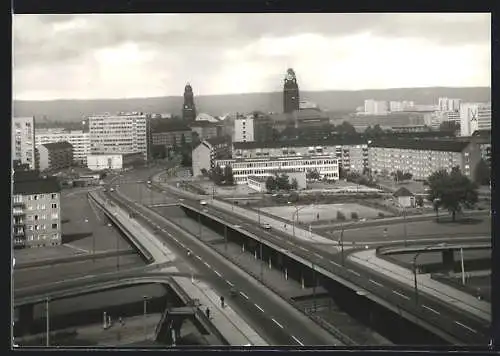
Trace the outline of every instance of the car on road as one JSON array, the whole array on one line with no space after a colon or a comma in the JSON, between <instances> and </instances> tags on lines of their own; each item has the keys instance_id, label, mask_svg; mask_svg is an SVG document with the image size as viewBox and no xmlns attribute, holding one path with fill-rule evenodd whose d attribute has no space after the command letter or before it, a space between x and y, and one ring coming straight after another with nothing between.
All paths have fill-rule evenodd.
<instances>
[{"instance_id":1,"label":"car on road","mask_svg":"<svg viewBox=\"0 0 500 356\"><path fill-rule=\"evenodd\" d=\"M114 188L110 188L110 192L114 192L115 189Z\"/></svg>"},{"instance_id":2,"label":"car on road","mask_svg":"<svg viewBox=\"0 0 500 356\"><path fill-rule=\"evenodd\" d=\"M205 206L208 204L207 201L203 200L200 200L200 205Z\"/></svg>"},{"instance_id":3,"label":"car on road","mask_svg":"<svg viewBox=\"0 0 500 356\"><path fill-rule=\"evenodd\" d=\"M151 183L150 179L149 181L148 179L147 184L150 185Z\"/></svg>"},{"instance_id":4,"label":"car on road","mask_svg":"<svg viewBox=\"0 0 500 356\"><path fill-rule=\"evenodd\" d=\"M267 223L263 223L262 225L261 223L261 227L264 229L269 230L271 229L271 225Z\"/></svg>"}]
</instances>

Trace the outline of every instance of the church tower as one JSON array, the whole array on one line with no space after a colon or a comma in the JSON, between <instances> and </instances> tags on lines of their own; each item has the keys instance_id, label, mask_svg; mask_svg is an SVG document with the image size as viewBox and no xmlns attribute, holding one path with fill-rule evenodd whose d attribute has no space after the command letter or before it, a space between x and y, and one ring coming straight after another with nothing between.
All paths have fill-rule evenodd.
<instances>
[{"instance_id":1,"label":"church tower","mask_svg":"<svg viewBox=\"0 0 500 356\"><path fill-rule=\"evenodd\" d=\"M299 90L294 70L292 68L288 68L286 76L284 80L284 110L283 108L284 113L291 113L296 110L299 110Z\"/></svg>"},{"instance_id":2,"label":"church tower","mask_svg":"<svg viewBox=\"0 0 500 356\"><path fill-rule=\"evenodd\" d=\"M182 113L182 117L184 121L191 122L195 120L196 116L196 108L194 102L194 98L193 91L191 86L188 82L185 87L184 96L184 101Z\"/></svg>"}]
</instances>

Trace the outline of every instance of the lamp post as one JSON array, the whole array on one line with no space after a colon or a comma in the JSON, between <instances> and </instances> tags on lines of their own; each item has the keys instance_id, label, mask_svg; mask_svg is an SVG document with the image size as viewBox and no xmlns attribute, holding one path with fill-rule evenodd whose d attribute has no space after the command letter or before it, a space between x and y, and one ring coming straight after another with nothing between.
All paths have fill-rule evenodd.
<instances>
[{"instance_id":1,"label":"lamp post","mask_svg":"<svg viewBox=\"0 0 500 356\"><path fill-rule=\"evenodd\" d=\"M50 321L49 302L49 297L47 297L46 300L46 346L49 347L50 345Z\"/></svg>"},{"instance_id":2,"label":"lamp post","mask_svg":"<svg viewBox=\"0 0 500 356\"><path fill-rule=\"evenodd\" d=\"M444 243L438 243L440 244L427 246L421 251L417 252L413 258L412 269L413 269L414 279L415 302L416 305L418 305L418 289L417 272L417 268L416 261L419 255L424 252L428 250L430 248L434 246L443 246L446 244Z\"/></svg>"},{"instance_id":3,"label":"lamp post","mask_svg":"<svg viewBox=\"0 0 500 356\"><path fill-rule=\"evenodd\" d=\"M435 198L433 201L434 208L436 215L436 222L439 222L439 207L441 199L439 198Z\"/></svg>"},{"instance_id":4,"label":"lamp post","mask_svg":"<svg viewBox=\"0 0 500 356\"><path fill-rule=\"evenodd\" d=\"M407 233L406 216L406 207L403 207L403 211L404 223L403 225L404 229L404 245L406 248L407 244Z\"/></svg>"},{"instance_id":5,"label":"lamp post","mask_svg":"<svg viewBox=\"0 0 500 356\"><path fill-rule=\"evenodd\" d=\"M260 271L261 281L263 282L264 277L263 276L264 267L263 269L264 262L263 257L263 247L262 238L259 234L260 252L260 261L261 259L260 267Z\"/></svg>"},{"instance_id":6,"label":"lamp post","mask_svg":"<svg viewBox=\"0 0 500 356\"><path fill-rule=\"evenodd\" d=\"M344 226L342 223L341 228L339 243L341 248L341 262L343 266L344 264L344 245L343 240Z\"/></svg>"},{"instance_id":7,"label":"lamp post","mask_svg":"<svg viewBox=\"0 0 500 356\"><path fill-rule=\"evenodd\" d=\"M146 341L147 339L147 328L146 324L147 312L147 302L148 298L147 296L143 296L143 327L144 337Z\"/></svg>"},{"instance_id":8,"label":"lamp post","mask_svg":"<svg viewBox=\"0 0 500 356\"><path fill-rule=\"evenodd\" d=\"M258 219L258 221L259 227L261 223L260 218L260 206L257 207Z\"/></svg>"}]
</instances>

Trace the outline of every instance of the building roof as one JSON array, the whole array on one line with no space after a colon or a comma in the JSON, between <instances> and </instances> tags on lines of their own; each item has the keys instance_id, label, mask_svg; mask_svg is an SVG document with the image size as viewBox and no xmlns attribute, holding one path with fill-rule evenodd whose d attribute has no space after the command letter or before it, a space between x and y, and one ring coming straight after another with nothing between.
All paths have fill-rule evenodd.
<instances>
[{"instance_id":1,"label":"building roof","mask_svg":"<svg viewBox=\"0 0 500 356\"><path fill-rule=\"evenodd\" d=\"M396 197L407 197L414 196L414 194L409 191L406 187L400 187L393 195Z\"/></svg>"},{"instance_id":2,"label":"building roof","mask_svg":"<svg viewBox=\"0 0 500 356\"><path fill-rule=\"evenodd\" d=\"M220 123L218 122L213 122L205 120L201 120L203 121L196 121L189 124L189 127L215 127L220 125Z\"/></svg>"},{"instance_id":3,"label":"building roof","mask_svg":"<svg viewBox=\"0 0 500 356\"><path fill-rule=\"evenodd\" d=\"M317 155L311 155L289 156L283 156L267 157L243 158L245 157L237 158L228 158L227 160L234 162L265 162L288 161L293 161L307 159L319 159L338 160L334 155L325 154L321 155L315 154Z\"/></svg>"},{"instance_id":4,"label":"building roof","mask_svg":"<svg viewBox=\"0 0 500 356\"><path fill-rule=\"evenodd\" d=\"M230 141L229 137L225 136L221 136L217 137L214 137L205 139L204 141L205 141L212 145L216 145L224 143L230 143Z\"/></svg>"},{"instance_id":5,"label":"building roof","mask_svg":"<svg viewBox=\"0 0 500 356\"><path fill-rule=\"evenodd\" d=\"M40 179L40 176L39 171L33 170L25 170L27 171L20 170L16 170L14 173L14 182L20 182L31 181Z\"/></svg>"},{"instance_id":6,"label":"building roof","mask_svg":"<svg viewBox=\"0 0 500 356\"><path fill-rule=\"evenodd\" d=\"M436 139L432 140L416 139L375 139L370 145L371 147L394 148L420 150L442 151L451 152L461 152L469 145L470 141L463 141L441 140Z\"/></svg>"},{"instance_id":7,"label":"building roof","mask_svg":"<svg viewBox=\"0 0 500 356\"><path fill-rule=\"evenodd\" d=\"M296 110L293 112L293 116L297 118L298 120L313 119L329 119L328 115L316 108L303 108L305 109Z\"/></svg>"},{"instance_id":8,"label":"building roof","mask_svg":"<svg viewBox=\"0 0 500 356\"><path fill-rule=\"evenodd\" d=\"M27 195L32 194L36 194L51 193L60 192L61 189L56 177L48 177L46 178L39 178L35 180L19 181L14 180L14 194Z\"/></svg>"},{"instance_id":9,"label":"building roof","mask_svg":"<svg viewBox=\"0 0 500 356\"><path fill-rule=\"evenodd\" d=\"M242 149L273 148L305 147L326 146L349 145L358 145L367 144L366 139L354 137L350 138L342 138L344 139L337 138L333 139L313 140L298 140L278 141L256 142L233 142L234 149Z\"/></svg>"},{"instance_id":10,"label":"building roof","mask_svg":"<svg viewBox=\"0 0 500 356\"><path fill-rule=\"evenodd\" d=\"M73 148L73 147L69 142L65 141L60 141L58 142L48 143L41 145L43 146L50 150L64 149Z\"/></svg>"},{"instance_id":11,"label":"building roof","mask_svg":"<svg viewBox=\"0 0 500 356\"><path fill-rule=\"evenodd\" d=\"M192 131L191 130L191 129L187 124L178 122L172 122L167 121L159 123L152 132L152 134L156 134L166 132Z\"/></svg>"},{"instance_id":12,"label":"building roof","mask_svg":"<svg viewBox=\"0 0 500 356\"><path fill-rule=\"evenodd\" d=\"M254 176L248 176L247 180L251 180L263 183L264 181L265 183L270 176L271 178L271 175L269 175L264 177Z\"/></svg>"}]
</instances>

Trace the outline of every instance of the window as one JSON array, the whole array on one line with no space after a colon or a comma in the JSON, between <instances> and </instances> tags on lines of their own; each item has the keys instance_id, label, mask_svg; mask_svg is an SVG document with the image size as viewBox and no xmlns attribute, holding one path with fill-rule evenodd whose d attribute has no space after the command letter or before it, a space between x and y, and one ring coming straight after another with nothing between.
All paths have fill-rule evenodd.
<instances>
[{"instance_id":1,"label":"window","mask_svg":"<svg viewBox=\"0 0 500 356\"><path fill-rule=\"evenodd\" d=\"M38 200L38 196L36 195L34 195L33 198L34 200Z\"/></svg>"},{"instance_id":2,"label":"window","mask_svg":"<svg viewBox=\"0 0 500 356\"><path fill-rule=\"evenodd\" d=\"M38 215L34 215L34 219L36 222L39 218L39 216Z\"/></svg>"},{"instance_id":3,"label":"window","mask_svg":"<svg viewBox=\"0 0 500 356\"><path fill-rule=\"evenodd\" d=\"M46 230L47 226L44 224L42 224L41 227L42 230Z\"/></svg>"},{"instance_id":4,"label":"window","mask_svg":"<svg viewBox=\"0 0 500 356\"><path fill-rule=\"evenodd\" d=\"M52 203L51 206L52 209L56 209L57 207L57 203Z\"/></svg>"},{"instance_id":5,"label":"window","mask_svg":"<svg viewBox=\"0 0 500 356\"><path fill-rule=\"evenodd\" d=\"M33 206L30 205L26 208L29 210L33 210Z\"/></svg>"},{"instance_id":6,"label":"window","mask_svg":"<svg viewBox=\"0 0 500 356\"><path fill-rule=\"evenodd\" d=\"M51 193L51 199L56 199L57 198L57 194L53 193L52 195Z\"/></svg>"},{"instance_id":7,"label":"window","mask_svg":"<svg viewBox=\"0 0 500 356\"><path fill-rule=\"evenodd\" d=\"M52 239L58 239L58 234L53 234L52 237Z\"/></svg>"},{"instance_id":8,"label":"window","mask_svg":"<svg viewBox=\"0 0 500 356\"><path fill-rule=\"evenodd\" d=\"M30 231L33 231L33 225L27 225L27 229Z\"/></svg>"},{"instance_id":9,"label":"window","mask_svg":"<svg viewBox=\"0 0 500 356\"><path fill-rule=\"evenodd\" d=\"M56 223L52 223L51 228L53 229L57 229L58 228L58 224Z\"/></svg>"},{"instance_id":10,"label":"window","mask_svg":"<svg viewBox=\"0 0 500 356\"><path fill-rule=\"evenodd\" d=\"M53 213L51 216L52 219L58 219L58 214L57 213Z\"/></svg>"},{"instance_id":11,"label":"window","mask_svg":"<svg viewBox=\"0 0 500 356\"><path fill-rule=\"evenodd\" d=\"M41 227L40 225L34 225L34 229L35 231L39 231Z\"/></svg>"}]
</instances>

